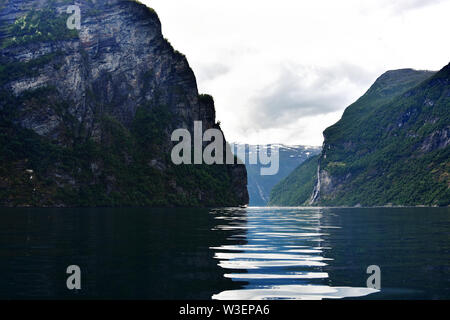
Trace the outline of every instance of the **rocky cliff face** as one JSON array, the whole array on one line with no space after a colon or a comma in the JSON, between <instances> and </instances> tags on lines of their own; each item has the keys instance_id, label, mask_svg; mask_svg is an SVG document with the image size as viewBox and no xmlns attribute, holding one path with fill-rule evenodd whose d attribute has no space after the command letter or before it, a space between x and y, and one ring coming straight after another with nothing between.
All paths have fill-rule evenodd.
<instances>
[{"instance_id":1,"label":"rocky cliff face","mask_svg":"<svg viewBox=\"0 0 450 320\"><path fill-rule=\"evenodd\" d=\"M193 121L202 121L204 130L218 126L215 121L214 101L211 97L199 95L195 77L185 57L174 49L162 35L160 21L154 11L134 1L109 0L80 2L81 16L81 30L69 30L65 24L69 16L65 11L72 2L61 0L5 1L0 7L0 96L0 103L2 162L0 174L0 205L183 205L192 206L239 205L248 203L246 171L244 165L226 166L173 166L169 158L172 145L170 136L174 129L185 128L193 132Z\"/></svg>"}]
</instances>

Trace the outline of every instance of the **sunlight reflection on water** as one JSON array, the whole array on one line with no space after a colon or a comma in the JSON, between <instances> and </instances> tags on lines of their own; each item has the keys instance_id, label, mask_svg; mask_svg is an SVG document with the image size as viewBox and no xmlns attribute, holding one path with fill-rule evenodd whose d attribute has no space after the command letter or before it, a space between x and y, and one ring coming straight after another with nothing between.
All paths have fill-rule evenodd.
<instances>
[{"instance_id":1,"label":"sunlight reflection on water","mask_svg":"<svg viewBox=\"0 0 450 320\"><path fill-rule=\"evenodd\" d=\"M305 299L309 300L326 299L336 299L348 297L359 297L378 292L378 290L361 287L336 287L328 285L329 274L321 269L333 261L324 255L324 251L333 249L329 247L323 247L322 243L327 235L326 230L340 228L337 226L323 225L321 209L280 210L276 208L250 208L245 210L217 210L212 212L220 223L213 230L230 232L229 240L236 243L210 248L214 253L214 258L218 260L218 266L229 271L224 276L233 280L245 283L242 289L225 291L212 295L213 299L224 300Z\"/></svg>"}]
</instances>

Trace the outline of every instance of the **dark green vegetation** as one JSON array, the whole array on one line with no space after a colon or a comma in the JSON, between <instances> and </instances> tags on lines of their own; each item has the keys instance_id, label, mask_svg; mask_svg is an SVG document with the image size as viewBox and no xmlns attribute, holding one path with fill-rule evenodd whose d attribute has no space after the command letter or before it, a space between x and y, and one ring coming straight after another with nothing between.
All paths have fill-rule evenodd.
<instances>
[{"instance_id":1,"label":"dark green vegetation","mask_svg":"<svg viewBox=\"0 0 450 320\"><path fill-rule=\"evenodd\" d=\"M8 47L22 45L37 42L46 42L76 38L78 34L77 30L71 30L66 27L66 22L69 15L56 13L55 11L49 8L47 9L31 11L22 17L16 20L14 24L6 26L3 26L4 32L13 35L1 43L0 48L4 49Z\"/></svg>"},{"instance_id":2,"label":"dark green vegetation","mask_svg":"<svg viewBox=\"0 0 450 320\"><path fill-rule=\"evenodd\" d=\"M450 156L449 152L450 114L450 65L435 73L407 69L388 72L379 78L367 93L346 110L341 120L324 132L325 140L323 152L319 160L320 170L320 189L312 204L330 206L349 206L360 205L365 206L388 205L430 205L446 206L450 204ZM272 204L281 205L301 205L303 202L292 202L290 197L282 197L275 192ZM298 181L285 184L278 187L293 195L299 187ZM311 170L310 176L318 169L306 167L298 171ZM310 191L311 196L314 191L312 187Z\"/></svg>"},{"instance_id":3,"label":"dark green vegetation","mask_svg":"<svg viewBox=\"0 0 450 320\"><path fill-rule=\"evenodd\" d=\"M284 206L295 206L308 205L308 203L311 198L314 187L317 182L317 169L319 154L307 160L298 167L287 177L278 183L271 191L269 206L283 205Z\"/></svg>"},{"instance_id":4,"label":"dark green vegetation","mask_svg":"<svg viewBox=\"0 0 450 320\"><path fill-rule=\"evenodd\" d=\"M170 159L153 159L155 154L162 154L164 150L157 150L163 139L169 139L164 132L170 120L170 115L165 107L142 106L138 110L130 131L111 116L104 115L101 120L103 134L101 143L79 137L72 145L61 146L39 136L31 130L21 128L7 119L6 115L11 113L2 112L0 119L0 201L2 205L24 206L164 206L210 206L235 204L230 178L227 166L193 166L187 165L166 167ZM26 93L19 99L10 98L11 104L22 103L29 104L36 108L43 104L49 103L48 98L52 88ZM55 105L60 110L63 116L67 105ZM76 120L68 118L66 124L71 123L76 131ZM207 195L199 190L199 186L208 191ZM220 195L218 200L214 195Z\"/></svg>"}]
</instances>

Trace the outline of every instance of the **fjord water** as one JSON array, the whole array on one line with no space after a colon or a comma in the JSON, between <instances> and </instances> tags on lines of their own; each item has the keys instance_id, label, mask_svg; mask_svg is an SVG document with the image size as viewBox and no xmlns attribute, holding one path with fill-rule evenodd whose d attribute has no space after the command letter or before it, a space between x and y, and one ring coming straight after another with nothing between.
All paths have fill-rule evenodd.
<instances>
[{"instance_id":1,"label":"fjord water","mask_svg":"<svg viewBox=\"0 0 450 320\"><path fill-rule=\"evenodd\" d=\"M189 209L38 209L24 208L20 209L0 209L0 299L77 299L82 298L105 299L325 299L348 298L365 299L450 299L450 208L379 208L331 209L309 208ZM66 288L66 268L70 265L80 265L82 290L72 292ZM381 290L367 289L367 266L378 265L381 270Z\"/></svg>"}]
</instances>

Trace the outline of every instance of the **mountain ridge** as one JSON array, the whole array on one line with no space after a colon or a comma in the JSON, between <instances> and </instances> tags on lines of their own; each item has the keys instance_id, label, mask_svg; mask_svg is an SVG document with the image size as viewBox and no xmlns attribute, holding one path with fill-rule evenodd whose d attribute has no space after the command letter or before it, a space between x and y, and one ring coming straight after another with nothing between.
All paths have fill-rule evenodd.
<instances>
[{"instance_id":1,"label":"mountain ridge","mask_svg":"<svg viewBox=\"0 0 450 320\"><path fill-rule=\"evenodd\" d=\"M325 130L323 150L315 169L319 176L308 168L300 166L297 170L310 177L315 175L316 183L314 189L310 190L311 198L303 203L282 202L278 193L273 194L272 205L305 205L328 206L388 206L392 205L409 206L423 205L432 206L444 206L450 203L449 158L449 120L448 112L450 91L449 86L449 64L437 72L404 69L389 71L380 76L367 92L353 104L346 109L340 121ZM288 190L294 185L282 180L278 188ZM304 184L311 180L305 179Z\"/></svg>"}]
</instances>

